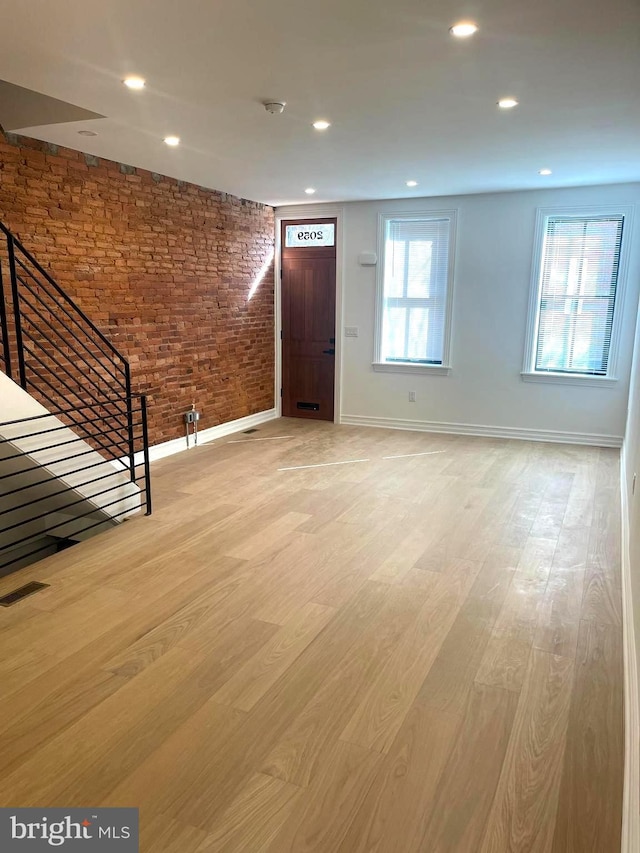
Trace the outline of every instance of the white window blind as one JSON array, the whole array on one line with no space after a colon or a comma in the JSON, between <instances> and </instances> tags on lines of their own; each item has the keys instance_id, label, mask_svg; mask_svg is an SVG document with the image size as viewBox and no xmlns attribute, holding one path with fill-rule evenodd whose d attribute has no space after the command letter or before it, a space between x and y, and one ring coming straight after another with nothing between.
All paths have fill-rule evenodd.
<instances>
[{"instance_id":1,"label":"white window blind","mask_svg":"<svg viewBox=\"0 0 640 853\"><path fill-rule=\"evenodd\" d=\"M616 298L624 215L582 217L550 216L546 219L540 276L536 340L534 344L533 363L535 371L584 375L607 376Z\"/></svg>"},{"instance_id":2,"label":"white window blind","mask_svg":"<svg viewBox=\"0 0 640 853\"><path fill-rule=\"evenodd\" d=\"M384 257L380 361L390 363L410 363L442 366L444 355L447 317L447 291L449 276L451 218L447 217L435 218L419 217L413 218L387 218L384 230Z\"/></svg>"}]
</instances>

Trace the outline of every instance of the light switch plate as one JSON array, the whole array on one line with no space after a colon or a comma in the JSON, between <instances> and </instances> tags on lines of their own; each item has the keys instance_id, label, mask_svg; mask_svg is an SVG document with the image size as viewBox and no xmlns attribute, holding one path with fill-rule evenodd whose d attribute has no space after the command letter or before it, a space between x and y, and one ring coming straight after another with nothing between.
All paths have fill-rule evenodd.
<instances>
[{"instance_id":1,"label":"light switch plate","mask_svg":"<svg viewBox=\"0 0 640 853\"><path fill-rule=\"evenodd\" d=\"M358 327L349 326L345 326L345 330L344 331L345 337L358 337L359 333Z\"/></svg>"}]
</instances>

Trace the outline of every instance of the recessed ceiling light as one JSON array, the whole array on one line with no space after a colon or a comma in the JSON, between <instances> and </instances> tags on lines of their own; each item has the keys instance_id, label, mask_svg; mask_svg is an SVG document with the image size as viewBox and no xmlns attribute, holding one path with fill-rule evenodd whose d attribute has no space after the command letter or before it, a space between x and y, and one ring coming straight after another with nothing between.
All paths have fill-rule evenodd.
<instances>
[{"instance_id":1,"label":"recessed ceiling light","mask_svg":"<svg viewBox=\"0 0 640 853\"><path fill-rule=\"evenodd\" d=\"M509 109L513 108L517 106L519 102L515 98L511 97L506 97L499 100L496 104L502 109Z\"/></svg>"},{"instance_id":2,"label":"recessed ceiling light","mask_svg":"<svg viewBox=\"0 0 640 853\"><path fill-rule=\"evenodd\" d=\"M97 132L90 130L80 130L79 129L78 134L87 137L95 137L99 134Z\"/></svg>"},{"instance_id":3,"label":"recessed ceiling light","mask_svg":"<svg viewBox=\"0 0 640 853\"><path fill-rule=\"evenodd\" d=\"M414 180L410 180L406 181L406 186L409 187L416 187L418 184L418 182Z\"/></svg>"},{"instance_id":4,"label":"recessed ceiling light","mask_svg":"<svg viewBox=\"0 0 640 853\"><path fill-rule=\"evenodd\" d=\"M125 78L123 82L129 88L133 90L140 90L145 87L146 81L142 78L138 76L130 76Z\"/></svg>"},{"instance_id":5,"label":"recessed ceiling light","mask_svg":"<svg viewBox=\"0 0 640 853\"><path fill-rule=\"evenodd\" d=\"M547 168L542 168L544 169L539 170L538 174L542 176L548 176L552 174L552 170Z\"/></svg>"},{"instance_id":6,"label":"recessed ceiling light","mask_svg":"<svg viewBox=\"0 0 640 853\"><path fill-rule=\"evenodd\" d=\"M325 120L318 120L313 123L313 127L317 130L322 131L327 129L331 126L329 122Z\"/></svg>"},{"instance_id":7,"label":"recessed ceiling light","mask_svg":"<svg viewBox=\"0 0 640 853\"><path fill-rule=\"evenodd\" d=\"M313 188L310 187L305 189L305 193L309 195L315 194L316 190L317 189Z\"/></svg>"},{"instance_id":8,"label":"recessed ceiling light","mask_svg":"<svg viewBox=\"0 0 640 853\"><path fill-rule=\"evenodd\" d=\"M458 38L467 38L476 33L478 29L477 25L472 22L459 22L451 27L449 31L452 35Z\"/></svg>"},{"instance_id":9,"label":"recessed ceiling light","mask_svg":"<svg viewBox=\"0 0 640 853\"><path fill-rule=\"evenodd\" d=\"M180 142L180 138L176 136L169 136L164 138L164 142L169 146L173 147L178 146Z\"/></svg>"}]
</instances>

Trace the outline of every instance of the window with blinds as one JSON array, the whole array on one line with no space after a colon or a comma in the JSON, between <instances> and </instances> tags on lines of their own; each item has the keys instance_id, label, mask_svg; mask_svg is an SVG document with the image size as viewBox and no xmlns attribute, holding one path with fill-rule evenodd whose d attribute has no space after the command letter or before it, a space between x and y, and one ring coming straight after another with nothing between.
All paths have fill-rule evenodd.
<instances>
[{"instance_id":1,"label":"window with blinds","mask_svg":"<svg viewBox=\"0 0 640 853\"><path fill-rule=\"evenodd\" d=\"M546 218L543 239L538 295L536 326L532 363L534 372L603 377L608 374L616 301L624 219L624 215L580 216L551 215Z\"/></svg>"},{"instance_id":2,"label":"window with blinds","mask_svg":"<svg viewBox=\"0 0 640 853\"><path fill-rule=\"evenodd\" d=\"M440 366L446 363L446 351L448 343L448 299L452 228L452 216L385 217L383 225L382 279L379 333L377 361L388 364L406 364Z\"/></svg>"}]
</instances>

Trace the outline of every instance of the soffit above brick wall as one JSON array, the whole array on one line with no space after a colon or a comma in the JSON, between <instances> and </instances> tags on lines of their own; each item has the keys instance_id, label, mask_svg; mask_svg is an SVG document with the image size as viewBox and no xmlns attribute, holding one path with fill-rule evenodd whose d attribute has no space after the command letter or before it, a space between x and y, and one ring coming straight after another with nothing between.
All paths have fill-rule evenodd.
<instances>
[{"instance_id":1,"label":"soffit above brick wall","mask_svg":"<svg viewBox=\"0 0 640 853\"><path fill-rule=\"evenodd\" d=\"M0 126L6 131L13 131L19 128L75 122L93 121L105 117L99 114L4 81L0 79Z\"/></svg>"}]
</instances>

